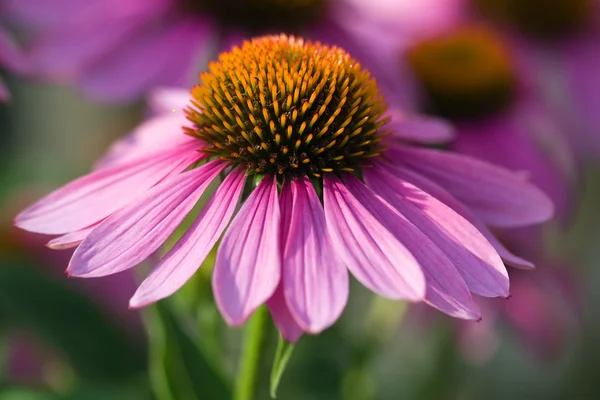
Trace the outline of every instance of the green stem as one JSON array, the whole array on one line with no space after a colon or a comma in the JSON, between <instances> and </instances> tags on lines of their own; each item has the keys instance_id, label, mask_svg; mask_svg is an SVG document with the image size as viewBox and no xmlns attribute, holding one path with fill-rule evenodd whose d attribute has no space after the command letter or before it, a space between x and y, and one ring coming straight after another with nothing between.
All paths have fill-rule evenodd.
<instances>
[{"instance_id":1,"label":"green stem","mask_svg":"<svg viewBox=\"0 0 600 400\"><path fill-rule=\"evenodd\" d=\"M245 331L243 348L238 367L238 373L235 384L234 400L255 400L260 375L261 357L267 344L268 334L268 327L270 323L266 308L263 306L256 310L254 314L251 318Z\"/></svg>"}]
</instances>

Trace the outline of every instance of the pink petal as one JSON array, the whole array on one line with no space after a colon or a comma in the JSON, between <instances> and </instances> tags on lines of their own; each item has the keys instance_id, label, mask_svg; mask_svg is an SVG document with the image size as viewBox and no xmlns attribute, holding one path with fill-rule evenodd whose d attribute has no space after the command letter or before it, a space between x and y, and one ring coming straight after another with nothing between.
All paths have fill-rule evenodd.
<instances>
[{"instance_id":1,"label":"pink petal","mask_svg":"<svg viewBox=\"0 0 600 400\"><path fill-rule=\"evenodd\" d=\"M181 113L185 108L191 104L191 95L189 90L184 90L176 88L167 87L163 87L152 90L148 97L148 102L151 109L155 114L174 113Z\"/></svg>"},{"instance_id":2,"label":"pink petal","mask_svg":"<svg viewBox=\"0 0 600 400\"><path fill-rule=\"evenodd\" d=\"M196 141L198 147L202 147L202 142L190 137L183 132L182 127L190 124L184 116L180 114L168 114L155 117L144 122L129 134L113 143L103 157L95 164L94 168L99 169L109 167L126 163L132 160L141 158L160 151Z\"/></svg>"},{"instance_id":3,"label":"pink petal","mask_svg":"<svg viewBox=\"0 0 600 400\"><path fill-rule=\"evenodd\" d=\"M296 322L289 309L284 296L281 283L267 302L267 305L272 316L275 324L285 340L295 343L300 338L303 333L302 329Z\"/></svg>"},{"instance_id":4,"label":"pink petal","mask_svg":"<svg viewBox=\"0 0 600 400\"><path fill-rule=\"evenodd\" d=\"M530 269L534 268L532 263L517 256L512 253L502 245L483 223L469 209L440 186L428 179L414 172L407 168L399 166L394 166L394 175L403 180L413 184L439 200L444 204L454 210L473 225L488 241L495 249L504 261L514 267L526 269Z\"/></svg>"},{"instance_id":5,"label":"pink petal","mask_svg":"<svg viewBox=\"0 0 600 400\"><path fill-rule=\"evenodd\" d=\"M98 224L96 224L87 228L64 235L51 240L46 244L47 247L54 250L58 250L69 249L78 246L89 234Z\"/></svg>"},{"instance_id":6,"label":"pink petal","mask_svg":"<svg viewBox=\"0 0 600 400\"><path fill-rule=\"evenodd\" d=\"M283 285L285 297L289 308L296 321L305 332L319 333L334 323L340 316L346 304L348 296L348 272L337 256L327 234L324 210L309 178L304 176L285 183L282 189L280 201L291 212L282 214L282 230L287 231L283 245Z\"/></svg>"},{"instance_id":7,"label":"pink petal","mask_svg":"<svg viewBox=\"0 0 600 400\"><path fill-rule=\"evenodd\" d=\"M178 172L183 170L204 156L196 151L197 143L191 143L158 154L94 172L84 176L66 185L47 196L18 215L15 220L16 226L29 231L48 234L64 234L83 229L94 224L130 203L134 199L173 172Z\"/></svg>"},{"instance_id":8,"label":"pink petal","mask_svg":"<svg viewBox=\"0 0 600 400\"><path fill-rule=\"evenodd\" d=\"M425 278L417 261L413 256L372 214L365 206L361 204L339 180L332 175L328 174L324 177L323 198L327 227L331 242L337 254L356 278L369 289L385 297L393 299L406 299L412 301L421 301L425 294Z\"/></svg>"},{"instance_id":9,"label":"pink petal","mask_svg":"<svg viewBox=\"0 0 600 400\"><path fill-rule=\"evenodd\" d=\"M376 168L365 169L364 174L367 184L427 236L450 260L462 277L471 292L488 297L507 296L509 287L508 273L497 252L479 231L464 218L440 201L410 183L400 180L385 170L386 165L379 164Z\"/></svg>"},{"instance_id":10,"label":"pink petal","mask_svg":"<svg viewBox=\"0 0 600 400\"><path fill-rule=\"evenodd\" d=\"M401 114L397 111L393 110L386 114L393 117L387 126L393 129L392 139L399 139L410 142L425 144L436 144L449 142L456 136L454 127L444 120L438 118L413 116L408 117Z\"/></svg>"},{"instance_id":11,"label":"pink petal","mask_svg":"<svg viewBox=\"0 0 600 400\"><path fill-rule=\"evenodd\" d=\"M367 210L381 225L381 229L387 229L390 234L410 251L422 269L426 280L426 287L425 302L454 317L468 319L480 319L480 312L478 307L473 301L464 281L448 257L426 236L405 217L373 192L353 175L346 174L344 181L350 192L355 195L357 200L363 204ZM405 264L400 266L405 269Z\"/></svg>"},{"instance_id":12,"label":"pink petal","mask_svg":"<svg viewBox=\"0 0 600 400\"><path fill-rule=\"evenodd\" d=\"M526 180L506 169L469 157L442 151L412 148L396 146L388 152L390 157L433 180L470 208L485 223L500 227L513 227L533 224L543 222L551 218L553 214L553 205L546 195Z\"/></svg>"},{"instance_id":13,"label":"pink petal","mask_svg":"<svg viewBox=\"0 0 600 400\"><path fill-rule=\"evenodd\" d=\"M200 215L177 243L166 255L143 282L130 301L130 308L140 308L171 295L187 282L201 265L229 223L234 213L244 186L245 180L244 172L240 169L231 172L221 184L215 194Z\"/></svg>"},{"instance_id":14,"label":"pink petal","mask_svg":"<svg viewBox=\"0 0 600 400\"><path fill-rule=\"evenodd\" d=\"M280 280L281 266L280 241L280 214L277 193L277 179L266 176L247 199L224 236L218 251L213 274L213 287L216 303L227 323L233 326L240 326L253 313L255 309L271 297Z\"/></svg>"},{"instance_id":15,"label":"pink petal","mask_svg":"<svg viewBox=\"0 0 600 400\"><path fill-rule=\"evenodd\" d=\"M162 182L149 190L137 199L105 220L87 236L74 253L67 271L71 276L90 277L105 276L131 268L144 260L158 249L167 239L191 210L210 183L226 165L222 161L216 160Z\"/></svg>"}]
</instances>

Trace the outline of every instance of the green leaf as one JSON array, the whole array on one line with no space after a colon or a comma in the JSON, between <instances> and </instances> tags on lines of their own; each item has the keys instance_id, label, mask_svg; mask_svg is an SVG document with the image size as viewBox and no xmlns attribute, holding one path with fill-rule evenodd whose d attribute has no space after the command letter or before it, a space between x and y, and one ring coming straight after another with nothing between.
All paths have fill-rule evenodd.
<instances>
[{"instance_id":1,"label":"green leaf","mask_svg":"<svg viewBox=\"0 0 600 400\"><path fill-rule=\"evenodd\" d=\"M276 398L276 394L281 378L290 359L294 348L294 344L289 342L285 341L281 335L279 335L278 343L271 373L270 384L270 394L272 398Z\"/></svg>"},{"instance_id":2,"label":"green leaf","mask_svg":"<svg viewBox=\"0 0 600 400\"><path fill-rule=\"evenodd\" d=\"M224 376L196 344L195 340L188 333L182 323L182 318L178 318L173 307L169 307L169 300L164 300L146 309L145 319L150 337L150 372L151 380L156 397L161 400L175 400L184 399L188 400L201 399L207 399L224 400L231 399L231 390Z\"/></svg>"},{"instance_id":3,"label":"green leaf","mask_svg":"<svg viewBox=\"0 0 600 400\"><path fill-rule=\"evenodd\" d=\"M146 364L144 351L139 342L132 342L121 330L102 310L87 297L59 280L47 276L40 269L21 264L3 265L0 269L0 319L4 330L24 329L35 335L40 341L54 349L67 360L71 367L80 378L97 381L121 381L143 373Z\"/></svg>"}]
</instances>

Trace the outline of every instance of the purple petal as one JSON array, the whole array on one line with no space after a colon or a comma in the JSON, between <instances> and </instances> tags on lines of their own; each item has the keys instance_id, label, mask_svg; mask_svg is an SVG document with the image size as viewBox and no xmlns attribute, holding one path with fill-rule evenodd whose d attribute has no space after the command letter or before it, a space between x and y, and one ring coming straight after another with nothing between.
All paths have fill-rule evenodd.
<instances>
[{"instance_id":1,"label":"purple petal","mask_svg":"<svg viewBox=\"0 0 600 400\"><path fill-rule=\"evenodd\" d=\"M464 205L445 190L438 185L426 178L406 168L399 166L395 166L393 170L395 175L403 180L411 183L436 198L459 214L472 224L488 241L495 249L504 261L514 267L525 269L530 269L534 268L532 263L517 256L512 253L502 245L483 223Z\"/></svg>"},{"instance_id":2,"label":"purple petal","mask_svg":"<svg viewBox=\"0 0 600 400\"><path fill-rule=\"evenodd\" d=\"M130 301L130 308L140 308L171 295L187 282L201 265L229 223L234 213L244 186L245 180L244 172L238 169L230 173L222 183L217 191L200 215L177 243L165 256L142 283Z\"/></svg>"},{"instance_id":3,"label":"purple petal","mask_svg":"<svg viewBox=\"0 0 600 400\"><path fill-rule=\"evenodd\" d=\"M20 228L34 232L49 234L64 234L83 229L97 223L128 204L133 200L170 174L181 171L204 156L197 152L197 144L191 143L153 156L134 160L124 164L90 173L62 187L31 206L18 215L15 220L15 225Z\"/></svg>"},{"instance_id":4,"label":"purple petal","mask_svg":"<svg viewBox=\"0 0 600 400\"><path fill-rule=\"evenodd\" d=\"M282 209L289 209L289 213L282 213L282 230L288 232L283 235L287 239L283 244L283 285L285 297L290 311L303 330L312 333L319 333L334 323L340 316L346 304L348 296L348 273L342 262L338 259L327 234L324 210L309 178L304 176L284 184L280 199Z\"/></svg>"},{"instance_id":5,"label":"purple petal","mask_svg":"<svg viewBox=\"0 0 600 400\"><path fill-rule=\"evenodd\" d=\"M211 182L225 166L224 162L215 160L165 181L152 188L137 199L105 220L87 236L74 253L67 271L71 276L90 277L105 276L131 268L144 260L159 248L188 214Z\"/></svg>"},{"instance_id":6,"label":"purple petal","mask_svg":"<svg viewBox=\"0 0 600 400\"><path fill-rule=\"evenodd\" d=\"M397 146L389 150L388 155L392 158L436 182L468 207L484 222L491 225L501 227L513 227L533 224L543 222L551 218L553 214L553 205L546 195L537 188L517 174L503 168L469 157L442 151L412 148Z\"/></svg>"},{"instance_id":7,"label":"purple petal","mask_svg":"<svg viewBox=\"0 0 600 400\"><path fill-rule=\"evenodd\" d=\"M184 83L191 83L193 76L187 76L195 60L197 46L204 37L203 29L197 30L190 21L179 21L171 23L167 22L164 26L148 24L147 28L143 31L138 31L136 35L123 42L106 57L90 65L79 78L78 82L84 93L101 100L110 101L130 101L141 95L155 85L181 84L183 80L190 81Z\"/></svg>"},{"instance_id":8,"label":"purple petal","mask_svg":"<svg viewBox=\"0 0 600 400\"><path fill-rule=\"evenodd\" d=\"M381 225L382 229L386 229L411 252L423 271L427 285L425 299L427 303L454 317L468 319L480 319L480 312L478 307L473 301L464 281L448 257L422 232L401 214L352 175L348 174L343 178L348 188Z\"/></svg>"},{"instance_id":9,"label":"purple petal","mask_svg":"<svg viewBox=\"0 0 600 400\"><path fill-rule=\"evenodd\" d=\"M247 199L224 236L218 250L213 276L213 291L217 305L227 323L233 326L239 326L262 304L271 297L280 280L281 266L280 241L280 214L277 193L277 178L266 176Z\"/></svg>"},{"instance_id":10,"label":"purple petal","mask_svg":"<svg viewBox=\"0 0 600 400\"><path fill-rule=\"evenodd\" d=\"M393 299L405 299L413 301L419 301L423 299L425 294L425 278L417 261L413 256L371 213L367 208L359 202L339 180L332 175L328 174L324 177L323 198L327 227L331 242L337 254L356 278L369 289L385 297Z\"/></svg>"},{"instance_id":11,"label":"purple petal","mask_svg":"<svg viewBox=\"0 0 600 400\"><path fill-rule=\"evenodd\" d=\"M364 174L367 184L427 236L449 259L461 275L471 292L488 297L507 296L509 287L508 273L497 252L479 231L465 219L453 210L422 190L408 182L400 180L385 170L386 166L380 164L375 168L364 169Z\"/></svg>"},{"instance_id":12,"label":"purple petal","mask_svg":"<svg viewBox=\"0 0 600 400\"><path fill-rule=\"evenodd\" d=\"M303 333L302 329L296 322L289 309L284 296L281 283L267 302L267 305L272 316L275 324L285 340L295 343L300 338Z\"/></svg>"},{"instance_id":13,"label":"purple petal","mask_svg":"<svg viewBox=\"0 0 600 400\"><path fill-rule=\"evenodd\" d=\"M69 249L78 246L89 234L98 224L96 224L87 228L64 235L51 240L46 244L47 247L54 250L60 250Z\"/></svg>"}]
</instances>

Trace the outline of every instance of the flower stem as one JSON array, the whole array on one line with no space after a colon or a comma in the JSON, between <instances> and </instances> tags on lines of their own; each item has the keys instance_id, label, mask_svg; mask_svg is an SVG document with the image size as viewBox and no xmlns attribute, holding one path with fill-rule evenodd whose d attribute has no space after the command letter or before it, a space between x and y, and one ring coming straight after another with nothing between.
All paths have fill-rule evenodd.
<instances>
[{"instance_id":1,"label":"flower stem","mask_svg":"<svg viewBox=\"0 0 600 400\"><path fill-rule=\"evenodd\" d=\"M264 306L256 310L254 314L251 318L245 331L243 348L238 367L238 372L235 384L234 400L255 400L260 375L261 357L264 352L268 337L269 330L268 327L270 323L267 310Z\"/></svg>"}]
</instances>

